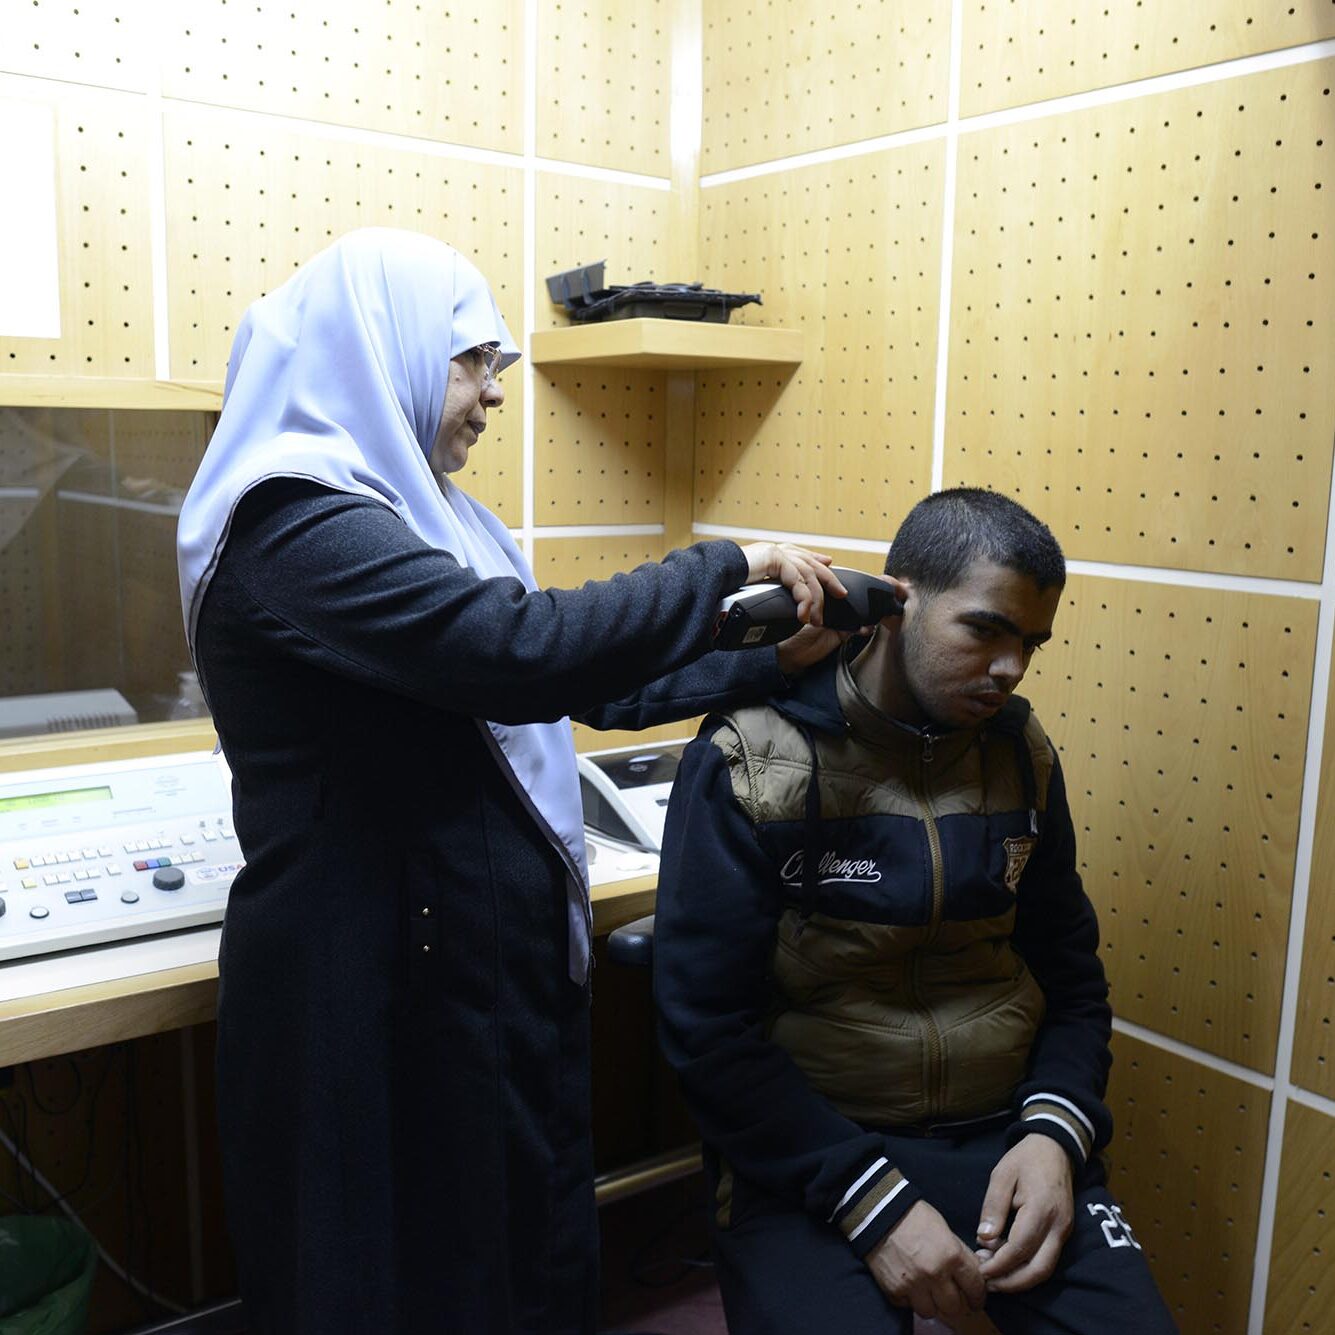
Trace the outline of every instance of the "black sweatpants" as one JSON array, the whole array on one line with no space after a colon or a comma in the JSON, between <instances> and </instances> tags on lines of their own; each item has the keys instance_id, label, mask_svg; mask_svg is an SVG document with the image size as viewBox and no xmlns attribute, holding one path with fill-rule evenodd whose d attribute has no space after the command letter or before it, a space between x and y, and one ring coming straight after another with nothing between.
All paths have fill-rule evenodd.
<instances>
[{"instance_id":1,"label":"black sweatpants","mask_svg":"<svg viewBox=\"0 0 1335 1335\"><path fill-rule=\"evenodd\" d=\"M913 1312L892 1305L836 1228L734 1176L729 1227L713 1226L718 1278L731 1335L910 1335ZM1027 1292L990 1295L985 1309L1003 1335L1174 1335L1177 1328L1156 1287L1130 1225L1106 1189L1104 1167L1097 1160L1087 1164L1075 1186L1074 1226L1052 1277ZM990 1173L1006 1151L1004 1126L960 1137L886 1137L886 1157L902 1170L972 1250Z\"/></svg>"}]
</instances>

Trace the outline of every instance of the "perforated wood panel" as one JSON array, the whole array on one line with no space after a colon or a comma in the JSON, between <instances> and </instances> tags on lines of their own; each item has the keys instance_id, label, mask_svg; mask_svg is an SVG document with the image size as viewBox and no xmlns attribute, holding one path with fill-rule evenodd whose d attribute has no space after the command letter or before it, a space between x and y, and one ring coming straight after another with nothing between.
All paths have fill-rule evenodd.
<instances>
[{"instance_id":1,"label":"perforated wood panel","mask_svg":"<svg viewBox=\"0 0 1335 1335\"><path fill-rule=\"evenodd\" d=\"M226 0L194 0L188 5L169 7L162 57L162 88L166 96L516 152L522 147L523 0L501 0L485 6L471 3L405 4L379 0L341 8L311 0L253 1L245 6Z\"/></svg>"},{"instance_id":2,"label":"perforated wood panel","mask_svg":"<svg viewBox=\"0 0 1335 1335\"><path fill-rule=\"evenodd\" d=\"M1267 1294L1265 1335L1321 1335L1329 1330L1335 1300L1335 1272L1329 1259L1335 1248L1335 1119L1291 1100L1286 1110L1284 1144Z\"/></svg>"},{"instance_id":3,"label":"perforated wood panel","mask_svg":"<svg viewBox=\"0 0 1335 1335\"><path fill-rule=\"evenodd\" d=\"M764 304L739 311L744 322L802 329L806 354L796 373L757 368L702 374L697 379L695 518L700 521L826 533L887 541L908 507L929 491L939 286L943 146L934 142L708 189L702 193L702 256L709 285L763 295Z\"/></svg>"},{"instance_id":4,"label":"perforated wood panel","mask_svg":"<svg viewBox=\"0 0 1335 1335\"><path fill-rule=\"evenodd\" d=\"M212 413L157 411L121 411L110 415L114 426L114 459L121 486L131 496L147 487L152 489L151 494L159 494L160 489L188 489L207 446L214 419Z\"/></svg>"},{"instance_id":5,"label":"perforated wood panel","mask_svg":"<svg viewBox=\"0 0 1335 1335\"><path fill-rule=\"evenodd\" d=\"M660 560L665 553L662 536L646 535L620 535L579 538L538 538L535 544L533 564L535 576L540 586L554 588L577 588L589 580L606 580L616 573L629 571L646 562Z\"/></svg>"},{"instance_id":6,"label":"perforated wood panel","mask_svg":"<svg viewBox=\"0 0 1335 1335\"><path fill-rule=\"evenodd\" d=\"M1081 4L1073 0L965 0L961 77L961 113L967 116L994 109L1027 103L1313 41L1335 35L1335 12L1328 0L1201 0L1185 5L1147 3L1143 0L1105 0L1099 4Z\"/></svg>"},{"instance_id":7,"label":"perforated wood panel","mask_svg":"<svg viewBox=\"0 0 1335 1335\"><path fill-rule=\"evenodd\" d=\"M1335 292L1330 242L1332 193L1326 180L1332 66L1326 61L968 136L961 140L954 262L946 482L982 482L1010 493L1023 486L1074 557L1317 580L1321 574L1335 404L1327 390L1335 365L1335 328L1327 317Z\"/></svg>"},{"instance_id":8,"label":"perforated wood panel","mask_svg":"<svg viewBox=\"0 0 1335 1335\"><path fill-rule=\"evenodd\" d=\"M605 580L617 573L631 570L642 563L661 559L665 550L664 538L650 535L577 538L540 538L536 541L533 561L536 578L542 587L575 588L590 580ZM634 732L617 730L599 731L578 723L574 724L575 744L578 751L596 750L693 736L699 721L693 719Z\"/></svg>"},{"instance_id":9,"label":"perforated wood panel","mask_svg":"<svg viewBox=\"0 0 1335 1335\"><path fill-rule=\"evenodd\" d=\"M145 26L151 19L151 7L133 0L10 0L3 7L4 42L0 47L0 68L6 72L141 91L147 88L150 76Z\"/></svg>"},{"instance_id":10,"label":"perforated wood panel","mask_svg":"<svg viewBox=\"0 0 1335 1335\"><path fill-rule=\"evenodd\" d=\"M666 455L665 375L600 367L539 368L535 375L535 521L540 525L591 523L657 523L663 520ZM668 193L652 189L540 173L536 217L535 328L544 329L569 323L562 308L548 302L546 276L602 259L607 260L606 282L620 285L643 281L673 281L684 277L666 271L670 220Z\"/></svg>"},{"instance_id":11,"label":"perforated wood panel","mask_svg":"<svg viewBox=\"0 0 1335 1335\"><path fill-rule=\"evenodd\" d=\"M187 111L172 111L166 119L169 266L173 374L185 379L222 379L235 325L249 303L282 282L297 266L346 231L363 226L404 227L446 239L471 257L488 279L512 331L522 331L522 188L519 170L327 140L313 134L280 131ZM521 522L522 376L505 376L506 405L492 416L488 432L459 481L512 526Z\"/></svg>"},{"instance_id":12,"label":"perforated wood panel","mask_svg":"<svg viewBox=\"0 0 1335 1335\"><path fill-rule=\"evenodd\" d=\"M1335 1099L1335 678L1331 681L1327 699L1326 727L1322 750L1322 768L1315 825L1296 1028L1293 1051L1292 1078L1297 1085Z\"/></svg>"},{"instance_id":13,"label":"perforated wood panel","mask_svg":"<svg viewBox=\"0 0 1335 1335\"><path fill-rule=\"evenodd\" d=\"M541 380L535 424L535 518L538 525L662 523L664 500L665 424L663 374L604 367L554 368Z\"/></svg>"},{"instance_id":14,"label":"perforated wood panel","mask_svg":"<svg viewBox=\"0 0 1335 1335\"><path fill-rule=\"evenodd\" d=\"M1272 1072L1285 960L1317 611L1314 601L1074 576L1063 596L1052 643L1036 656L1023 687L1062 755L1085 883L1099 913L1114 1008L1122 1017L1259 1071Z\"/></svg>"},{"instance_id":15,"label":"perforated wood panel","mask_svg":"<svg viewBox=\"0 0 1335 1335\"><path fill-rule=\"evenodd\" d=\"M55 107L61 320L61 339L0 338L0 394L3 374L149 377L153 376L153 302L151 286L146 121L142 100L115 94L88 94L61 87L59 97L44 98Z\"/></svg>"},{"instance_id":16,"label":"perforated wood panel","mask_svg":"<svg viewBox=\"0 0 1335 1335\"><path fill-rule=\"evenodd\" d=\"M702 171L708 173L857 141L945 120L950 56L950 0L873 0L859 5L792 5L779 0L728 0L704 5L704 111Z\"/></svg>"},{"instance_id":17,"label":"perforated wood panel","mask_svg":"<svg viewBox=\"0 0 1335 1335\"><path fill-rule=\"evenodd\" d=\"M1160 1289L1184 1335L1242 1335L1246 1331L1270 1097L1266 1091L1127 1036L1113 1034L1114 1062L1107 1101L1114 1118L1114 1137L1106 1153L1110 1166L1110 1185L1142 1247Z\"/></svg>"},{"instance_id":18,"label":"perforated wood panel","mask_svg":"<svg viewBox=\"0 0 1335 1335\"><path fill-rule=\"evenodd\" d=\"M672 6L665 0L639 0L631 6L612 0L553 0L538 7L538 153L545 157L661 176L669 174L670 59Z\"/></svg>"},{"instance_id":19,"label":"perforated wood panel","mask_svg":"<svg viewBox=\"0 0 1335 1335\"><path fill-rule=\"evenodd\" d=\"M0 607L4 608L5 633L0 639L0 696L36 693L41 690L44 678L43 559L44 551L43 530L50 522L49 509L39 512L39 502L19 499L0 498L0 518L10 536L0 549Z\"/></svg>"},{"instance_id":20,"label":"perforated wood panel","mask_svg":"<svg viewBox=\"0 0 1335 1335\"><path fill-rule=\"evenodd\" d=\"M118 515L114 508L60 496L53 503L60 555L47 571L48 613L60 651L57 664L46 662L41 690L124 689L124 629Z\"/></svg>"},{"instance_id":21,"label":"perforated wood panel","mask_svg":"<svg viewBox=\"0 0 1335 1335\"><path fill-rule=\"evenodd\" d=\"M535 329L547 329L570 324L562 306L550 302L544 281L549 275L606 259L605 279L608 284L627 285L642 281L671 282L694 280L698 275L671 273L669 254L671 215L669 192L650 188L541 173L537 176L536 234L535 243L536 273Z\"/></svg>"}]
</instances>

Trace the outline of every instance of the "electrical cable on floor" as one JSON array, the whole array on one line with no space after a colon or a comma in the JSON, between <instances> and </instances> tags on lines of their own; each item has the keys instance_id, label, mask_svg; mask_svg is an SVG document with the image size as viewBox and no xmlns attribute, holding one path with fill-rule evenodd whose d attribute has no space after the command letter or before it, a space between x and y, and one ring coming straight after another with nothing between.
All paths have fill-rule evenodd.
<instances>
[{"instance_id":1,"label":"electrical cable on floor","mask_svg":"<svg viewBox=\"0 0 1335 1335\"><path fill-rule=\"evenodd\" d=\"M0 1129L0 1144L6 1148L19 1164L50 1197L71 1220L87 1233L103 1263L126 1284L142 1296L146 1297L160 1307L174 1314L184 1315L188 1308L154 1292L120 1266L91 1233L78 1215L62 1196L9 1137Z\"/></svg>"}]
</instances>

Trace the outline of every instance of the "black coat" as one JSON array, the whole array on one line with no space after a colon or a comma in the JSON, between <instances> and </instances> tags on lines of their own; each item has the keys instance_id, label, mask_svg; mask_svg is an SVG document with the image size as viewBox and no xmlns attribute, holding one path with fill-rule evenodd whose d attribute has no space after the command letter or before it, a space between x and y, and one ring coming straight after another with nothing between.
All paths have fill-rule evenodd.
<instances>
[{"instance_id":1,"label":"black coat","mask_svg":"<svg viewBox=\"0 0 1335 1335\"><path fill-rule=\"evenodd\" d=\"M241 503L197 623L196 652L205 690L234 779L234 817L246 864L231 890L220 959L217 1077L226 1203L243 1293L254 1329L267 1335L573 1333L593 1330L597 1272L588 1106L588 990L568 980L565 865L523 807L482 737L476 718L515 723L575 715L602 727L639 727L766 695L780 683L772 653L702 656L715 603L746 579L746 560L732 542L703 543L633 572L574 591L527 592L517 579L482 579L418 539L389 509L368 500L288 480L264 482Z\"/></svg>"}]
</instances>

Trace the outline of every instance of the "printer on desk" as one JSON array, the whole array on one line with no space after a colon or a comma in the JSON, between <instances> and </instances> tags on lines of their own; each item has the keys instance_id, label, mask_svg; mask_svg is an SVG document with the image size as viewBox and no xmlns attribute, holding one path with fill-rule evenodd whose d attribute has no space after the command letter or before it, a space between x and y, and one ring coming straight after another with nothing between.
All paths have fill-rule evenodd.
<instances>
[{"instance_id":1,"label":"printer on desk","mask_svg":"<svg viewBox=\"0 0 1335 1335\"><path fill-rule=\"evenodd\" d=\"M685 741L580 754L578 758L591 884L595 886L657 872L668 797Z\"/></svg>"}]
</instances>

